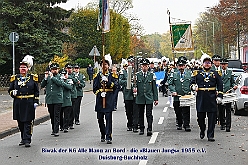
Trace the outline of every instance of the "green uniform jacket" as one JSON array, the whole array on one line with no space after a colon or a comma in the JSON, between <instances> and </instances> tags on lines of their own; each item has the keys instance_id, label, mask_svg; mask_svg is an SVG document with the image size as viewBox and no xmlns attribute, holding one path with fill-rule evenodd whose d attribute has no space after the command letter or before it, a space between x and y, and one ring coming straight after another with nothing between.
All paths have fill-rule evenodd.
<instances>
[{"instance_id":1,"label":"green uniform jacket","mask_svg":"<svg viewBox=\"0 0 248 165\"><path fill-rule=\"evenodd\" d=\"M133 94L132 86L131 85L131 89L126 89L127 85L127 75L128 77L127 72L127 70L123 69L123 71L122 69L119 75L119 83L122 88L123 96L124 96L124 100L132 100L134 99Z\"/></svg>"},{"instance_id":2,"label":"green uniform jacket","mask_svg":"<svg viewBox=\"0 0 248 165\"><path fill-rule=\"evenodd\" d=\"M60 74L56 74L58 75L52 77L52 79L49 75L47 79L43 79L41 83L41 87L43 88L46 87L46 94L45 101L46 99L46 104L56 104L63 103L63 82L60 78Z\"/></svg>"},{"instance_id":3,"label":"green uniform jacket","mask_svg":"<svg viewBox=\"0 0 248 165\"><path fill-rule=\"evenodd\" d=\"M71 93L72 85L68 84L68 80L66 79L63 84L63 102L62 107L72 106L71 95Z\"/></svg>"},{"instance_id":4,"label":"green uniform jacket","mask_svg":"<svg viewBox=\"0 0 248 165\"><path fill-rule=\"evenodd\" d=\"M191 90L190 91L191 75L191 71L189 71L185 70L183 75L182 79L180 78L181 74L179 71L173 72L170 75L167 81L169 90L173 93L173 92L177 92L177 94L182 96L190 94ZM179 101L179 97L181 96L175 96L174 99L174 101Z\"/></svg>"},{"instance_id":5,"label":"green uniform jacket","mask_svg":"<svg viewBox=\"0 0 248 165\"><path fill-rule=\"evenodd\" d=\"M71 98L77 98L77 92L76 85L78 81L77 78L76 78L74 73L70 73L72 74L68 74L68 79L70 82L70 78L72 80L73 84L72 85L71 94Z\"/></svg>"},{"instance_id":6,"label":"green uniform jacket","mask_svg":"<svg viewBox=\"0 0 248 165\"><path fill-rule=\"evenodd\" d=\"M137 89L136 104L152 104L154 100L155 101L158 101L158 91L156 85L156 78L153 73L149 72L147 72L147 76L145 77L143 76L143 72L141 71L136 74L137 76Z\"/></svg>"},{"instance_id":7,"label":"green uniform jacket","mask_svg":"<svg viewBox=\"0 0 248 165\"><path fill-rule=\"evenodd\" d=\"M222 78L223 86L223 92L225 93L229 90L235 86L234 78L234 74L233 76L232 71L227 69L226 72L227 73L222 73L221 80ZM224 71L223 69L222 71Z\"/></svg>"},{"instance_id":8,"label":"green uniform jacket","mask_svg":"<svg viewBox=\"0 0 248 165\"><path fill-rule=\"evenodd\" d=\"M82 74L80 73L76 76L75 76L80 82L81 83L76 83L77 97L82 96L83 98L83 89L85 86L85 76Z\"/></svg>"}]
</instances>

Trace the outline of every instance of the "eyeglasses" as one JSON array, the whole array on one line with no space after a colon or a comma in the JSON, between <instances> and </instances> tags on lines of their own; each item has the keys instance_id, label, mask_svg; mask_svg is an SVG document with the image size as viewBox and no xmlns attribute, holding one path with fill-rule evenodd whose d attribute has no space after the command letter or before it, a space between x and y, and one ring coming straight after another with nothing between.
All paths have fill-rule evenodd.
<instances>
[{"instance_id":1,"label":"eyeglasses","mask_svg":"<svg viewBox=\"0 0 248 165\"><path fill-rule=\"evenodd\" d=\"M204 62L204 64L211 64L211 62L207 61L209 62Z\"/></svg>"}]
</instances>

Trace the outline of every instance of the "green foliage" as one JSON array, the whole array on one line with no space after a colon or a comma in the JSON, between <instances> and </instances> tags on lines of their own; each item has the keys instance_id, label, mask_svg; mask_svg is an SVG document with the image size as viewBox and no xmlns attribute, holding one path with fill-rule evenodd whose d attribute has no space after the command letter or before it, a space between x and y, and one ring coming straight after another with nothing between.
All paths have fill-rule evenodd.
<instances>
[{"instance_id":1,"label":"green foliage","mask_svg":"<svg viewBox=\"0 0 248 165\"><path fill-rule=\"evenodd\" d=\"M93 67L94 65L94 63L92 59L90 59L86 58L86 59L79 58L75 60L75 64L76 63L82 68L87 68L90 63Z\"/></svg>"},{"instance_id":2,"label":"green foliage","mask_svg":"<svg viewBox=\"0 0 248 165\"><path fill-rule=\"evenodd\" d=\"M1 25L0 36L0 65L7 62L7 61L11 60L12 48L12 44L9 40L9 35L12 31L19 33L19 40L15 44L15 48L16 60L17 62L21 61L24 56L28 54L34 56L35 63L42 63L50 61L54 55L62 55L61 51L63 42L67 41L71 38L66 34L62 33L61 29L68 24L63 20L68 17L72 11L67 11L59 7L49 6L59 3L68 1L66 0L39 0L35 1L25 0L6 0L0 2L0 21Z\"/></svg>"},{"instance_id":3,"label":"green foliage","mask_svg":"<svg viewBox=\"0 0 248 165\"><path fill-rule=\"evenodd\" d=\"M84 9L82 8L76 12L71 15L70 20L71 26L70 33L76 40L77 44L76 48L77 52L77 57L81 58L85 58L89 56L89 53L95 44L98 49L101 55L102 53L102 35L101 31L98 31L96 26L98 19L98 10L94 9ZM123 57L128 57L130 54L130 26L127 19L119 14L111 11L110 18L111 25L110 32L105 34L105 54L110 53L113 61L116 62Z\"/></svg>"}]
</instances>

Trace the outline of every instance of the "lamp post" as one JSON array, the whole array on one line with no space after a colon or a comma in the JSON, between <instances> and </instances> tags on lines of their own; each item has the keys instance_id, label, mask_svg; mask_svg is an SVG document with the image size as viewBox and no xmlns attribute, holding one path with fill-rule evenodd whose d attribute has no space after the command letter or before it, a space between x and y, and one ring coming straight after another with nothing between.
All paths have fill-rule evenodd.
<instances>
[{"instance_id":1,"label":"lamp post","mask_svg":"<svg viewBox=\"0 0 248 165\"><path fill-rule=\"evenodd\" d=\"M205 35L206 33L205 37L205 41L206 53L207 51L207 30L202 30L205 31Z\"/></svg>"},{"instance_id":2,"label":"lamp post","mask_svg":"<svg viewBox=\"0 0 248 165\"><path fill-rule=\"evenodd\" d=\"M215 22L209 21L203 21L206 22L212 23L212 29L213 39L212 43L213 41L212 46L213 44L213 54L215 54L215 41L214 43L215 35Z\"/></svg>"}]
</instances>

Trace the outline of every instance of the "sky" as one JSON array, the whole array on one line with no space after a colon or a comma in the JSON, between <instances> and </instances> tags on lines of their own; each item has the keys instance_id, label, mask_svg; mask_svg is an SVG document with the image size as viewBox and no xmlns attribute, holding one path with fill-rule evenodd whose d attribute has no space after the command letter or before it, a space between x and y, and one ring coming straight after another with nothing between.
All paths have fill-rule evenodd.
<instances>
[{"instance_id":1,"label":"sky","mask_svg":"<svg viewBox=\"0 0 248 165\"><path fill-rule=\"evenodd\" d=\"M129 13L136 15L140 19L139 22L144 28L145 34L150 34L157 33L161 34L166 33L169 29L169 18L167 12L167 8L170 12L171 18L176 18L176 19L189 21L193 24L195 23L196 19L200 17L201 12L207 11L207 7L212 7L218 4L219 0L133 0L133 9L129 9ZM68 10L72 8L83 7L87 5L92 0L69 0L64 4L60 4L60 8L61 7Z\"/></svg>"}]
</instances>

